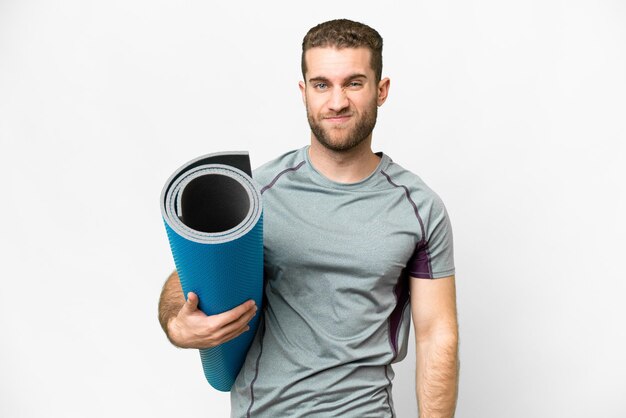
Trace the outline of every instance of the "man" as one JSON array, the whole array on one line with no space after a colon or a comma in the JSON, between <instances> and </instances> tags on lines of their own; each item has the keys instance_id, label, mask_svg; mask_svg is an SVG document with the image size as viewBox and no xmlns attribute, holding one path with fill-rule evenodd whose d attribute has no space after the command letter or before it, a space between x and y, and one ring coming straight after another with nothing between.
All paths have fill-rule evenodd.
<instances>
[{"instance_id":1,"label":"man","mask_svg":"<svg viewBox=\"0 0 626 418\"><path fill-rule=\"evenodd\" d=\"M387 155L371 151L372 132L379 107L386 101L390 84L389 78L382 78L382 37L369 26L346 20L333 20L312 28L304 37L300 88L311 130L311 145L285 154L254 171L254 177L262 187L264 209L265 289L266 302L261 324L231 392L232 417L395 417L390 385L394 375L390 365L405 357L411 312L415 327L417 364L416 387L420 418L452 417L455 409L458 377L458 341L451 228L442 201L419 178L393 162ZM257 308L250 301L220 315L207 316L197 309L198 297L191 292L186 303L175 272L165 284L160 303L160 321L170 340L179 347L198 348L212 347L244 333Z\"/></svg>"}]
</instances>

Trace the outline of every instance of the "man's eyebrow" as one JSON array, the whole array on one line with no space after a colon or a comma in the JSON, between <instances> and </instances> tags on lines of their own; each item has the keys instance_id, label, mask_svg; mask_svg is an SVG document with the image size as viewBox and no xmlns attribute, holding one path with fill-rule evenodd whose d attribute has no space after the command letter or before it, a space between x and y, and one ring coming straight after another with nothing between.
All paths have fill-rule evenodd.
<instances>
[{"instance_id":1,"label":"man's eyebrow","mask_svg":"<svg viewBox=\"0 0 626 418\"><path fill-rule=\"evenodd\" d=\"M317 77L313 77L308 80L310 82L308 83L319 82L326 82L326 84L329 80L328 79L324 77L319 76Z\"/></svg>"},{"instance_id":2,"label":"man's eyebrow","mask_svg":"<svg viewBox=\"0 0 626 418\"><path fill-rule=\"evenodd\" d=\"M348 76L344 79L344 82L347 81L353 80L358 78L362 78L367 79L367 75L359 73L355 73ZM323 82L328 83L329 79L323 76L315 76L317 77L313 77L308 80L309 83L318 82Z\"/></svg>"},{"instance_id":3,"label":"man's eyebrow","mask_svg":"<svg viewBox=\"0 0 626 418\"><path fill-rule=\"evenodd\" d=\"M367 79L367 76L364 74L359 73L355 73L346 78L346 80L352 80L358 78L363 78Z\"/></svg>"}]
</instances>

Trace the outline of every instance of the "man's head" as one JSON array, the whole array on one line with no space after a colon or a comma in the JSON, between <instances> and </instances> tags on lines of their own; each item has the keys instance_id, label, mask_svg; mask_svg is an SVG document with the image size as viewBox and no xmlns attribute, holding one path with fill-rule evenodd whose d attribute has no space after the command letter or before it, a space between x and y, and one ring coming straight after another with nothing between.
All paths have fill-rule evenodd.
<instances>
[{"instance_id":1,"label":"man's head","mask_svg":"<svg viewBox=\"0 0 626 418\"><path fill-rule=\"evenodd\" d=\"M382 75L382 59L383 39L377 31L370 27L364 24L345 19L338 19L321 23L310 29L303 39L302 46L301 66L304 79L306 80L307 62L306 64L305 54L309 49L318 47L325 48L334 48L338 49L349 48L357 48L362 47L370 50L371 56L371 65L376 77L375 81L380 82Z\"/></svg>"},{"instance_id":2,"label":"man's head","mask_svg":"<svg viewBox=\"0 0 626 418\"><path fill-rule=\"evenodd\" d=\"M349 151L361 145L368 146L377 116L377 107L383 104L387 96L389 85L389 78L381 79L382 65L382 39L376 31L363 24L342 19L323 23L313 28L308 32L303 41L302 66L304 82L299 83L313 137L312 138L328 149L336 152Z\"/></svg>"}]
</instances>

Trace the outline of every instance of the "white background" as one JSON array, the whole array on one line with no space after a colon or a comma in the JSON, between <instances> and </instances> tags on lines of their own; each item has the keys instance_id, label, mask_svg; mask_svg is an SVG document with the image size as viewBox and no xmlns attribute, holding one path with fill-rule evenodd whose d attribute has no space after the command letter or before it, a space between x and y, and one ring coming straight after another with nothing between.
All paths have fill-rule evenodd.
<instances>
[{"instance_id":1,"label":"white background","mask_svg":"<svg viewBox=\"0 0 626 418\"><path fill-rule=\"evenodd\" d=\"M374 151L383 150L397 162L420 175L444 200L454 224L462 368L457 418L623 417L625 412L626 283L623 271L625 222L626 4L622 1L495 0L416 2L321 1L305 3L115 0L97 2L88 0L40 1L0 0L0 252L2 259L0 298L0 417L116 417L229 416L229 396L213 390L203 378L198 352L172 348L159 328L156 312L160 287L173 266L157 200L165 180L181 164L201 154L230 150L250 150L253 167L308 142L308 127L298 89L301 38L311 26L330 18L347 17L370 24L385 37L384 75L391 77L391 90L374 133ZM415 417L413 350L395 369L394 395L398 418Z\"/></svg>"}]
</instances>

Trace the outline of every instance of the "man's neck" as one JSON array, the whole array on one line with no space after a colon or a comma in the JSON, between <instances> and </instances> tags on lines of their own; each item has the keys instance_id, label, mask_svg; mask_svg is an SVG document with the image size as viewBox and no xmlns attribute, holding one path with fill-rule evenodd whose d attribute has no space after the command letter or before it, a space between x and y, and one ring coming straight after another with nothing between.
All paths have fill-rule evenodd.
<instances>
[{"instance_id":1,"label":"man's neck","mask_svg":"<svg viewBox=\"0 0 626 418\"><path fill-rule=\"evenodd\" d=\"M364 141L359 146L347 151L334 151L325 147L312 137L309 152L309 159L316 170L332 181L343 183L355 183L369 176L375 169L380 161L380 157L372 152L371 147L371 137Z\"/></svg>"}]
</instances>

